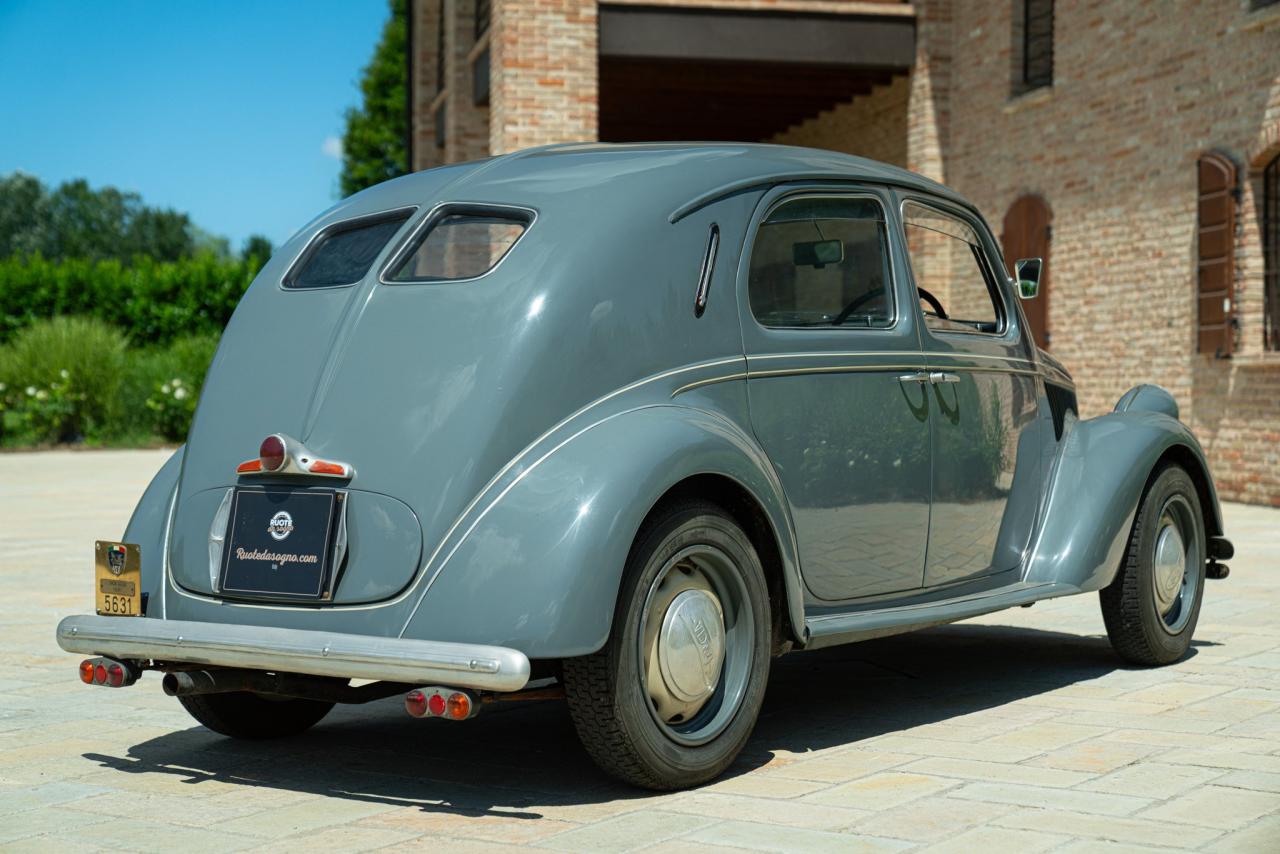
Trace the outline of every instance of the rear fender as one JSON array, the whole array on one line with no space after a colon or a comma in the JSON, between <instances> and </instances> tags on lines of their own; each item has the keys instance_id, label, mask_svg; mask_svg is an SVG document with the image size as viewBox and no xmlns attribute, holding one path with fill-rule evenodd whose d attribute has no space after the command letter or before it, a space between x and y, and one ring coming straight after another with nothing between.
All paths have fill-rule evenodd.
<instances>
[{"instance_id":1,"label":"rear fender","mask_svg":"<svg viewBox=\"0 0 1280 854\"><path fill-rule=\"evenodd\" d=\"M1041 526L1029 559L1026 580L1034 584L1060 583L1086 592L1108 586L1118 569L1142 494L1155 468L1166 460L1180 463L1198 483L1208 534L1221 533L1221 511L1203 451L1187 426L1160 410L1135 407L1076 423L1065 436L1054 464Z\"/></svg>"},{"instance_id":2,"label":"rear fender","mask_svg":"<svg viewBox=\"0 0 1280 854\"><path fill-rule=\"evenodd\" d=\"M141 588L148 596L148 616L162 616L160 602L164 572L164 559L170 510L180 475L186 445L177 449L154 476L135 508L124 533L124 542L139 544L141 557Z\"/></svg>"},{"instance_id":3,"label":"rear fender","mask_svg":"<svg viewBox=\"0 0 1280 854\"><path fill-rule=\"evenodd\" d=\"M779 547L792 625L803 627L802 604L794 544L780 486L763 453L749 436L729 421L704 411L675 405L659 405L622 412L576 434L530 468L484 512L453 553L445 559L401 635L410 638L445 638L457 642L481 642L519 649L531 658L552 659L588 654L602 648L609 635L622 574L631 544L645 516L669 489L693 475L714 474L730 478L751 493L769 521Z\"/></svg>"}]
</instances>

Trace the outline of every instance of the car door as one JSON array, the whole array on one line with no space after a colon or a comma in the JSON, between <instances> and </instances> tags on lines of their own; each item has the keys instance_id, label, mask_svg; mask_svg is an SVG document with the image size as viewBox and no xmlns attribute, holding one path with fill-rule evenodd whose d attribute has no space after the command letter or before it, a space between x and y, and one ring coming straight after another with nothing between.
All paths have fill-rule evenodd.
<instances>
[{"instance_id":1,"label":"car door","mask_svg":"<svg viewBox=\"0 0 1280 854\"><path fill-rule=\"evenodd\" d=\"M929 588L1014 570L1020 565L1034 522L1040 490L1040 430L1035 369L1022 318L1014 303L996 245L982 220L966 210L932 197L903 195L899 209L912 278L920 296L921 336L933 396L932 475L932 507L924 582Z\"/></svg>"},{"instance_id":2,"label":"car door","mask_svg":"<svg viewBox=\"0 0 1280 854\"><path fill-rule=\"evenodd\" d=\"M747 384L752 426L781 478L795 527L802 572L811 597L829 602L921 587L928 530L930 478L929 410L931 405L919 342L917 316L901 275L906 260L890 234L891 196L875 188L841 189L777 189L762 202L749 237L739 290L748 376Z\"/></svg>"}]
</instances>

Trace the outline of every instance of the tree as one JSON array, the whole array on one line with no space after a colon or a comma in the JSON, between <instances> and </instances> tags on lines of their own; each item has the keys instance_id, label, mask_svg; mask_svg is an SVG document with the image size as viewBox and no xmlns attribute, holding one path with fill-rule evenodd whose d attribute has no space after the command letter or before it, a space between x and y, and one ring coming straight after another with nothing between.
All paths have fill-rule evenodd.
<instances>
[{"instance_id":1,"label":"tree","mask_svg":"<svg viewBox=\"0 0 1280 854\"><path fill-rule=\"evenodd\" d=\"M246 262L255 272L261 269L272 256L274 249L270 240L264 236L255 234L247 238L243 246L240 257L242 261Z\"/></svg>"},{"instance_id":2,"label":"tree","mask_svg":"<svg viewBox=\"0 0 1280 854\"><path fill-rule=\"evenodd\" d=\"M39 249L41 227L42 205L46 194L43 186L37 178L20 172L0 178L0 257L8 257L15 254L31 254Z\"/></svg>"},{"instance_id":3,"label":"tree","mask_svg":"<svg viewBox=\"0 0 1280 854\"><path fill-rule=\"evenodd\" d=\"M51 192L37 179L21 172L0 179L0 257L39 254L52 259L75 258L128 260L141 255L164 261L172 261L192 256L202 249L202 233L192 224L188 214L146 206L139 195L108 186L95 190L83 179L67 181ZM224 238L212 238L207 243L218 255L217 245L225 245Z\"/></svg>"},{"instance_id":4,"label":"tree","mask_svg":"<svg viewBox=\"0 0 1280 854\"><path fill-rule=\"evenodd\" d=\"M406 108L407 86L407 29L405 0L390 0L391 14L369 64L364 70L360 85L363 102L359 108L349 108L345 116L346 127L343 137L343 166L340 178L341 191L344 196L409 172L407 145L408 120Z\"/></svg>"},{"instance_id":5,"label":"tree","mask_svg":"<svg viewBox=\"0 0 1280 854\"><path fill-rule=\"evenodd\" d=\"M241 252L241 258L246 260L251 257L256 257L260 264L268 261L274 251L272 242L267 238L259 234L254 234L247 238Z\"/></svg>"}]
</instances>

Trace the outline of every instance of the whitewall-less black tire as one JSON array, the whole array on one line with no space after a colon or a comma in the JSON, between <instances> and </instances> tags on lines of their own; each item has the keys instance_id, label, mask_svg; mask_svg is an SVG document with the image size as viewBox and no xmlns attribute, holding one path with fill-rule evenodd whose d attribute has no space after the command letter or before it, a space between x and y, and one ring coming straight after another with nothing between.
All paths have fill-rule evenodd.
<instances>
[{"instance_id":1,"label":"whitewall-less black tire","mask_svg":"<svg viewBox=\"0 0 1280 854\"><path fill-rule=\"evenodd\" d=\"M1169 664L1183 657L1190 646L1202 603L1207 553L1204 518L1197 490L1188 473L1178 465L1167 465L1154 475L1138 508L1124 560L1113 582L1099 593L1106 630L1115 651L1129 663L1148 666Z\"/></svg>"},{"instance_id":2,"label":"whitewall-less black tire","mask_svg":"<svg viewBox=\"0 0 1280 854\"><path fill-rule=\"evenodd\" d=\"M666 791L700 784L722 773L743 748L756 722L769 673L772 623L767 582L758 556L747 534L723 508L705 501L683 500L655 510L636 538L627 561L609 640L598 653L562 661L562 673L571 716L584 747L602 769L627 783Z\"/></svg>"}]
</instances>

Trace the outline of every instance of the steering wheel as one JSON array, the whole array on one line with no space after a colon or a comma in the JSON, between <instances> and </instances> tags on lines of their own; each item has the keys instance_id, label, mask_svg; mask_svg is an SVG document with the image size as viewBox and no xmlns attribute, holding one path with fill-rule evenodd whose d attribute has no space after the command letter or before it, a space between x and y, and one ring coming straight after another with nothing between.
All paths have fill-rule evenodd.
<instances>
[{"instance_id":1,"label":"steering wheel","mask_svg":"<svg viewBox=\"0 0 1280 854\"><path fill-rule=\"evenodd\" d=\"M866 292L858 296L842 309L836 317L832 320L831 325L836 326L842 325L856 310L872 300L878 298L883 299L885 292L882 290Z\"/></svg>"},{"instance_id":2,"label":"steering wheel","mask_svg":"<svg viewBox=\"0 0 1280 854\"><path fill-rule=\"evenodd\" d=\"M948 316L939 300L935 296L925 289L917 287L918 297L928 303L935 311L933 312L939 319L946 320Z\"/></svg>"}]
</instances>

